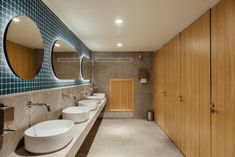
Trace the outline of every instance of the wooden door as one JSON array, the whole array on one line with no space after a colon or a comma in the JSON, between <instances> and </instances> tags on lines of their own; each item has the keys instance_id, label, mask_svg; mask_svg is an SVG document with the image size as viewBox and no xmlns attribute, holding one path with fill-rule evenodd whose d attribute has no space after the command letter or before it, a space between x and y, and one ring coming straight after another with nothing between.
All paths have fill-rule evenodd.
<instances>
[{"instance_id":1,"label":"wooden door","mask_svg":"<svg viewBox=\"0 0 235 157\"><path fill-rule=\"evenodd\" d=\"M212 140L212 157L235 157L235 0L222 0L219 4L212 8L211 25L212 31L211 36L212 50L211 54L212 56L211 60L212 70L212 103L214 103L216 112L211 114L212 120L212 127L211 131L212 137L211 142Z\"/></svg>"},{"instance_id":2,"label":"wooden door","mask_svg":"<svg viewBox=\"0 0 235 157\"><path fill-rule=\"evenodd\" d=\"M132 79L112 79L110 80L109 89L110 89L109 94L110 94L109 101L109 109L110 111L127 112L133 112L134 110L134 80Z\"/></svg>"},{"instance_id":3,"label":"wooden door","mask_svg":"<svg viewBox=\"0 0 235 157\"><path fill-rule=\"evenodd\" d=\"M182 111L181 132L181 149L184 154L188 157L210 157L210 112L209 108L210 100L210 15L208 11L195 22L184 31L181 34L181 91L183 99L181 111Z\"/></svg>"},{"instance_id":4,"label":"wooden door","mask_svg":"<svg viewBox=\"0 0 235 157\"><path fill-rule=\"evenodd\" d=\"M153 62L152 68L153 84L153 106L154 116L154 120L157 124L157 109L156 111L157 105L157 86L158 88L157 84L156 79L157 81L157 62L156 64L157 56L157 52L155 52L154 54L153 52L153 57L152 64Z\"/></svg>"},{"instance_id":5,"label":"wooden door","mask_svg":"<svg viewBox=\"0 0 235 157\"><path fill-rule=\"evenodd\" d=\"M165 83L164 70L164 48L163 48L156 52L155 53L155 58L154 63L155 69L154 73L155 78L154 82L155 88L154 87L155 91L154 104L155 115L154 120L155 118L156 123L158 123L161 128L164 129L164 106L165 92L165 88L164 81Z\"/></svg>"},{"instance_id":6,"label":"wooden door","mask_svg":"<svg viewBox=\"0 0 235 157\"><path fill-rule=\"evenodd\" d=\"M165 112L164 116L165 122L165 130L168 135L179 148L180 148L180 98L179 100L180 92L180 35L177 35L175 38L165 45L165 88L166 92L165 103Z\"/></svg>"}]
</instances>

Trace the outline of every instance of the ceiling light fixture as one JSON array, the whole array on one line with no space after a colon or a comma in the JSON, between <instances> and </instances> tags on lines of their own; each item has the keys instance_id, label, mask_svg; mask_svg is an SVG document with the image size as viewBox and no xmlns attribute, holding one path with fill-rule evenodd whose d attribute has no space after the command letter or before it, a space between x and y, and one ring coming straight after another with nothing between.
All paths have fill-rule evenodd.
<instances>
[{"instance_id":1,"label":"ceiling light fixture","mask_svg":"<svg viewBox=\"0 0 235 157\"><path fill-rule=\"evenodd\" d=\"M13 21L16 22L20 22L20 19L18 18L14 18Z\"/></svg>"},{"instance_id":2,"label":"ceiling light fixture","mask_svg":"<svg viewBox=\"0 0 235 157\"><path fill-rule=\"evenodd\" d=\"M60 44L56 43L58 44L55 44L55 47L60 47Z\"/></svg>"},{"instance_id":3,"label":"ceiling light fixture","mask_svg":"<svg viewBox=\"0 0 235 157\"><path fill-rule=\"evenodd\" d=\"M122 25L123 21L122 19L117 19L116 18L115 23L120 25L121 23Z\"/></svg>"},{"instance_id":4,"label":"ceiling light fixture","mask_svg":"<svg viewBox=\"0 0 235 157\"><path fill-rule=\"evenodd\" d=\"M124 45L121 43L117 43L117 45L116 43L117 47L122 47Z\"/></svg>"}]
</instances>

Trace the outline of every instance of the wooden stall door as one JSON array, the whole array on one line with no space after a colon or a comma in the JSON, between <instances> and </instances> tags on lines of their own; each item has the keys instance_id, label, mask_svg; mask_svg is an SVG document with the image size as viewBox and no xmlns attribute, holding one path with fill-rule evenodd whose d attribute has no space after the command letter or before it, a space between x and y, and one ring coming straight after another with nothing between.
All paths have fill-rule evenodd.
<instances>
[{"instance_id":1,"label":"wooden stall door","mask_svg":"<svg viewBox=\"0 0 235 157\"><path fill-rule=\"evenodd\" d=\"M134 80L132 79L111 79L110 82L109 87L110 91L109 92L110 96L109 101L109 109L110 111L125 112L133 112L134 110Z\"/></svg>"},{"instance_id":2,"label":"wooden stall door","mask_svg":"<svg viewBox=\"0 0 235 157\"><path fill-rule=\"evenodd\" d=\"M212 146L211 157L235 157L235 0L223 0L222 1L213 8L212 7L211 21L212 21L211 25L212 31L211 30L212 48L211 56L212 74L212 102L215 106L215 111L217 112L211 114L212 122L211 136L212 138Z\"/></svg>"},{"instance_id":3,"label":"wooden stall door","mask_svg":"<svg viewBox=\"0 0 235 157\"><path fill-rule=\"evenodd\" d=\"M181 128L181 149L184 154L188 157L210 157L210 112L209 108L210 100L210 15L209 10L195 22L184 31L181 34L181 91L183 98L181 110L182 115Z\"/></svg>"},{"instance_id":4,"label":"wooden stall door","mask_svg":"<svg viewBox=\"0 0 235 157\"><path fill-rule=\"evenodd\" d=\"M165 45L165 87L166 91L165 104L165 112L164 116L165 122L165 130L169 137L173 140L176 145L180 148L180 103L179 99L180 93L180 35L177 35L175 38Z\"/></svg>"},{"instance_id":5,"label":"wooden stall door","mask_svg":"<svg viewBox=\"0 0 235 157\"><path fill-rule=\"evenodd\" d=\"M154 86L155 84L155 92L154 96L155 96L154 100L155 105L154 110L155 108L155 121L163 130L164 128L164 108L165 94L165 76L164 71L165 73L164 66L164 48L161 48L157 53L156 51L155 58L155 69L157 69L153 72L155 72L154 76L155 74Z\"/></svg>"}]
</instances>

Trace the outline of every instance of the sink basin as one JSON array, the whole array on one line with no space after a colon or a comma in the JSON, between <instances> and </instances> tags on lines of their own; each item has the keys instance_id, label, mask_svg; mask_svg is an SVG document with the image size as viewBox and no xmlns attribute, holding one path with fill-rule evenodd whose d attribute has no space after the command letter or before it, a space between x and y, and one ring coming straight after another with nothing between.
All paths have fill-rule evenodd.
<instances>
[{"instance_id":1,"label":"sink basin","mask_svg":"<svg viewBox=\"0 0 235 157\"><path fill-rule=\"evenodd\" d=\"M91 96L87 96L86 98L89 100L97 100L99 104L100 102L101 104L101 99L102 101L103 97L98 95L93 96L95 95Z\"/></svg>"},{"instance_id":2,"label":"sink basin","mask_svg":"<svg viewBox=\"0 0 235 157\"><path fill-rule=\"evenodd\" d=\"M64 147L71 141L73 137L71 132L74 125L74 122L70 120L49 120L51 121L47 121L39 123L31 127L24 132L25 148L28 151L32 153L41 154L49 153L57 151Z\"/></svg>"},{"instance_id":3,"label":"sink basin","mask_svg":"<svg viewBox=\"0 0 235 157\"><path fill-rule=\"evenodd\" d=\"M96 110L98 105L98 101L96 100L82 100L77 103L82 106L86 106L90 108L91 112L92 110Z\"/></svg>"},{"instance_id":4,"label":"sink basin","mask_svg":"<svg viewBox=\"0 0 235 157\"><path fill-rule=\"evenodd\" d=\"M62 113L62 118L65 119L72 120L76 123L79 123L87 121L89 118L89 114L90 108L86 106L81 106L77 107L69 107L63 110Z\"/></svg>"},{"instance_id":5,"label":"sink basin","mask_svg":"<svg viewBox=\"0 0 235 157\"><path fill-rule=\"evenodd\" d=\"M102 98L102 99L105 98L105 93L93 93L93 96L98 96Z\"/></svg>"}]
</instances>

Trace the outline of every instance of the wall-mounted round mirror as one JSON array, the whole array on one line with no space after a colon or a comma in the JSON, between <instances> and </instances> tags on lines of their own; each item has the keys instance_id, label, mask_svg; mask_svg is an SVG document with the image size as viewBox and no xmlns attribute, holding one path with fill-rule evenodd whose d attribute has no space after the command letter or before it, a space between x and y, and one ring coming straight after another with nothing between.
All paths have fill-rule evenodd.
<instances>
[{"instance_id":1,"label":"wall-mounted round mirror","mask_svg":"<svg viewBox=\"0 0 235 157\"><path fill-rule=\"evenodd\" d=\"M82 59L81 72L82 70L82 76L84 80L90 80L92 75L92 63L91 59L84 57Z\"/></svg>"},{"instance_id":2,"label":"wall-mounted round mirror","mask_svg":"<svg viewBox=\"0 0 235 157\"><path fill-rule=\"evenodd\" d=\"M53 48L52 57L53 69L55 74L58 79L71 80L79 79L81 75L80 74L80 57L76 51L73 47L69 45L65 42L61 40L58 40L54 43Z\"/></svg>"},{"instance_id":3,"label":"wall-mounted round mirror","mask_svg":"<svg viewBox=\"0 0 235 157\"><path fill-rule=\"evenodd\" d=\"M5 51L6 58L9 65L14 74L19 77L26 80L30 80L34 78L39 72L41 68L43 61L44 56L43 43L43 39L42 39L40 31L35 23L30 18L23 16L20 16L13 18L8 25L5 35L4 41Z\"/></svg>"}]
</instances>

